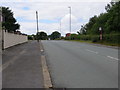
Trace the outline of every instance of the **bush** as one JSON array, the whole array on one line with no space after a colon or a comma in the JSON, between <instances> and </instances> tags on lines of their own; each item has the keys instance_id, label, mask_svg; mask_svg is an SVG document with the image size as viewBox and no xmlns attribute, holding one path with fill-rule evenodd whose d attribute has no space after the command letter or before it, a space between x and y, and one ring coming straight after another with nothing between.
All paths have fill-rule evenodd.
<instances>
[{"instance_id":1,"label":"bush","mask_svg":"<svg viewBox=\"0 0 120 90\"><path fill-rule=\"evenodd\" d=\"M91 36L89 35L79 35L79 38L77 39L82 40L86 40L84 41L88 40L91 40Z\"/></svg>"},{"instance_id":2,"label":"bush","mask_svg":"<svg viewBox=\"0 0 120 90\"><path fill-rule=\"evenodd\" d=\"M98 35L94 36L91 37L92 42L96 42L100 41L100 36Z\"/></svg>"},{"instance_id":3,"label":"bush","mask_svg":"<svg viewBox=\"0 0 120 90\"><path fill-rule=\"evenodd\" d=\"M65 37L65 40L71 40L70 37Z\"/></svg>"},{"instance_id":4,"label":"bush","mask_svg":"<svg viewBox=\"0 0 120 90\"><path fill-rule=\"evenodd\" d=\"M85 40L85 41L89 40L93 42L103 42L116 44L120 44L120 40L118 39L120 36L120 34L105 34L104 36L103 34L103 39L104 40L100 41L100 35L72 35L70 39L70 37L65 37L65 40Z\"/></svg>"},{"instance_id":5,"label":"bush","mask_svg":"<svg viewBox=\"0 0 120 90\"><path fill-rule=\"evenodd\" d=\"M120 34L112 34L108 35L103 35L103 41L105 41L109 43L111 43L120 44L120 39L119 41Z\"/></svg>"},{"instance_id":6,"label":"bush","mask_svg":"<svg viewBox=\"0 0 120 90\"><path fill-rule=\"evenodd\" d=\"M28 35L28 40L33 40L33 37L30 35Z\"/></svg>"}]
</instances>

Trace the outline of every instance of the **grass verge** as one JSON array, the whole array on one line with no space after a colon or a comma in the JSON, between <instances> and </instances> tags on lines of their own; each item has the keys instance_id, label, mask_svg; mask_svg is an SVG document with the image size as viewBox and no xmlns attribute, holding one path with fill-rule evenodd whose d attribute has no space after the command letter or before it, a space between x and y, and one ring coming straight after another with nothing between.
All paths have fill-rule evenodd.
<instances>
[{"instance_id":1,"label":"grass verge","mask_svg":"<svg viewBox=\"0 0 120 90\"><path fill-rule=\"evenodd\" d=\"M90 41L78 40L66 40L69 41L74 41L84 43L97 44L99 44L109 46L113 46L120 47L120 44L110 43L102 41L104 42L94 42Z\"/></svg>"}]
</instances>

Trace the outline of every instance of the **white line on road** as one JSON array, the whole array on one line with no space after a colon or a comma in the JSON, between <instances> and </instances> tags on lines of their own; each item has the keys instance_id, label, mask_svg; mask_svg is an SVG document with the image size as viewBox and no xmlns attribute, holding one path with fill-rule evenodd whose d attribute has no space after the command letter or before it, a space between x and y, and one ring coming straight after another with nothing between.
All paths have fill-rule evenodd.
<instances>
[{"instance_id":1,"label":"white line on road","mask_svg":"<svg viewBox=\"0 0 120 90\"><path fill-rule=\"evenodd\" d=\"M87 49L85 50L93 53L98 54L98 52Z\"/></svg>"},{"instance_id":2,"label":"white line on road","mask_svg":"<svg viewBox=\"0 0 120 90\"><path fill-rule=\"evenodd\" d=\"M112 56L108 56L106 57L116 60L120 60L118 58L110 57Z\"/></svg>"}]
</instances>

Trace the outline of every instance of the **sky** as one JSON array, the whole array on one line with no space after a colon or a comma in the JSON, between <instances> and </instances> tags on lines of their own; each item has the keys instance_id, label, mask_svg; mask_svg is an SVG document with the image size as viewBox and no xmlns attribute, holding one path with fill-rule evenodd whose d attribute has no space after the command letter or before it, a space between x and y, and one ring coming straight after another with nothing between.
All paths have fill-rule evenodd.
<instances>
[{"instance_id":1,"label":"sky","mask_svg":"<svg viewBox=\"0 0 120 90\"><path fill-rule=\"evenodd\" d=\"M14 16L17 20L17 24L18 22L20 25L20 30L21 32L29 35L36 34L36 11L38 11L39 29L39 31L43 31L47 33L49 35L54 31L58 31L64 36L65 34L70 32L69 27L69 16L70 18L69 9L69 5L71 8L71 31L72 33L76 33L80 30L81 26L82 25L86 24L89 20L89 19L95 15L97 15L97 16L101 13L107 12L105 10L105 6L109 3L110 3L111 0L0 0L0 6L3 6L8 7L13 11L14 15ZM60 27L60 21L61 23L61 30Z\"/></svg>"}]
</instances>

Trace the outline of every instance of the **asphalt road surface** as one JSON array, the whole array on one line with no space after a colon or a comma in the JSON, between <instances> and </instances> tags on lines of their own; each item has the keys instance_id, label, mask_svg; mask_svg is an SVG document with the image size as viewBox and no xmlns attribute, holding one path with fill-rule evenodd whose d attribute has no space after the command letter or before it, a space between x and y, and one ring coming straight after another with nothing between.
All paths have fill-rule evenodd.
<instances>
[{"instance_id":1,"label":"asphalt road surface","mask_svg":"<svg viewBox=\"0 0 120 90\"><path fill-rule=\"evenodd\" d=\"M54 87L61 88L118 88L118 50L116 49L98 46L82 43L77 42L63 41L42 41L45 51L47 59L48 67L49 65L49 70L51 74L52 80Z\"/></svg>"},{"instance_id":2,"label":"asphalt road surface","mask_svg":"<svg viewBox=\"0 0 120 90\"><path fill-rule=\"evenodd\" d=\"M2 70L3 68L2 75L2 87L5 88L43 88L43 77L42 73L41 64L40 55L41 57L40 50L40 46L38 45L40 45L37 41L34 41L30 42L16 46L6 49L3 53L3 66Z\"/></svg>"}]
</instances>

